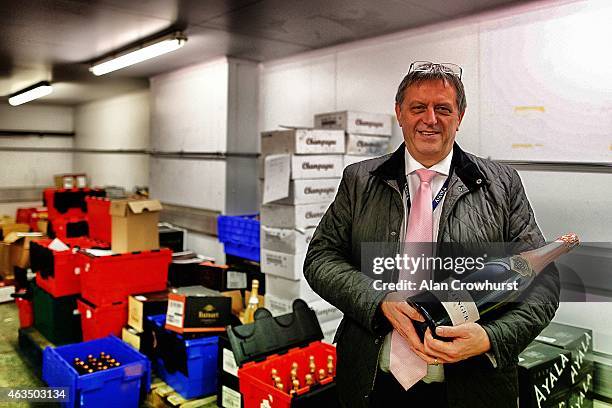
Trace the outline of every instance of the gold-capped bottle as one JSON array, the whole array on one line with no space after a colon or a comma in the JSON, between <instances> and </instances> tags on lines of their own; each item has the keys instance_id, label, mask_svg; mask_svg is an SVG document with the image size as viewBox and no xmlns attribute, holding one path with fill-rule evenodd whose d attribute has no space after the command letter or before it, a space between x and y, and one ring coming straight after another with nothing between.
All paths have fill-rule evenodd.
<instances>
[{"instance_id":1,"label":"gold-capped bottle","mask_svg":"<svg viewBox=\"0 0 612 408\"><path fill-rule=\"evenodd\" d=\"M259 285L259 281L253 278L252 282L252 286L250 295L247 306L245 310L244 317L244 324L253 323L254 321L254 314L256 310L260 307L259 300L258 291Z\"/></svg>"}]
</instances>

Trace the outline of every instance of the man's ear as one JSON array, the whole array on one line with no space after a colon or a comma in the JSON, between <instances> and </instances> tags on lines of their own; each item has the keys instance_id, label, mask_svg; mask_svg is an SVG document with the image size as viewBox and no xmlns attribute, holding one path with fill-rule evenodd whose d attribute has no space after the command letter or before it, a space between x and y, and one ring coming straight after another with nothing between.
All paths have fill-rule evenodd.
<instances>
[{"instance_id":1,"label":"man's ear","mask_svg":"<svg viewBox=\"0 0 612 408\"><path fill-rule=\"evenodd\" d=\"M396 103L395 106L395 110L396 118L398 122L399 127L402 127L400 119L401 111L400 104Z\"/></svg>"},{"instance_id":2,"label":"man's ear","mask_svg":"<svg viewBox=\"0 0 612 408\"><path fill-rule=\"evenodd\" d=\"M465 113L465 111L461 112L463 113L460 113L456 131L459 131L459 127L461 123Z\"/></svg>"}]
</instances>

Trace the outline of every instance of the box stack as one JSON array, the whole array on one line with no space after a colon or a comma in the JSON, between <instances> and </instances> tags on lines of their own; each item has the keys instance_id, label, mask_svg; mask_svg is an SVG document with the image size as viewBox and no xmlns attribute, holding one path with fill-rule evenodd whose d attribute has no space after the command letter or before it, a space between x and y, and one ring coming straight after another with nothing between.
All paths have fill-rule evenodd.
<instances>
[{"instance_id":1,"label":"box stack","mask_svg":"<svg viewBox=\"0 0 612 408\"><path fill-rule=\"evenodd\" d=\"M151 327L147 329L147 317L158 315L163 315L167 312L168 300L168 290L162 290L164 291L146 293L128 296L128 318L127 325L122 328L122 339L133 346L144 354L150 357L152 356L153 342L154 344Z\"/></svg>"},{"instance_id":2,"label":"box stack","mask_svg":"<svg viewBox=\"0 0 612 408\"><path fill-rule=\"evenodd\" d=\"M166 290L167 285L168 269L172 256L172 250L159 247L158 221L161 205L158 200L121 200L89 199L88 203L94 210L91 218L95 236L99 238L110 238L111 250L83 249L77 252L76 266L80 275L81 298L76 301L81 317L84 340L96 339L112 334L120 337L128 319L128 296L135 294Z\"/></svg>"},{"instance_id":3,"label":"box stack","mask_svg":"<svg viewBox=\"0 0 612 408\"><path fill-rule=\"evenodd\" d=\"M533 341L519 356L519 407L524 408L550 408L567 406L570 390L570 352Z\"/></svg>"},{"instance_id":4,"label":"box stack","mask_svg":"<svg viewBox=\"0 0 612 408\"><path fill-rule=\"evenodd\" d=\"M388 153L392 129L392 118L389 114L384 114L350 111L341 111L339 112L324 113L315 115L314 120L316 128L333 129L343 130L346 135L346 147L345 154L343 158L343 167L366 159L370 157L380 156Z\"/></svg>"},{"instance_id":5,"label":"box stack","mask_svg":"<svg viewBox=\"0 0 612 408\"><path fill-rule=\"evenodd\" d=\"M262 163L259 176L263 176L263 204L261 210L261 270L265 274L266 294L265 306L275 315L291 312L291 304L294 299L300 298L310 303L321 302L320 297L313 292L303 276L303 265L308 245L318 223L337 193L342 174L343 164L342 155L345 150L345 136L343 130L311 129L291 129L262 133ZM337 316L330 324L333 332L339 323ZM325 340L331 340L329 335Z\"/></svg>"},{"instance_id":6,"label":"box stack","mask_svg":"<svg viewBox=\"0 0 612 408\"><path fill-rule=\"evenodd\" d=\"M536 341L542 343L571 352L570 392L569 401L569 407L593 407L593 402L592 394L593 388L593 382L594 366L592 353L593 351L593 345L592 330L553 322L541 332Z\"/></svg>"}]
</instances>

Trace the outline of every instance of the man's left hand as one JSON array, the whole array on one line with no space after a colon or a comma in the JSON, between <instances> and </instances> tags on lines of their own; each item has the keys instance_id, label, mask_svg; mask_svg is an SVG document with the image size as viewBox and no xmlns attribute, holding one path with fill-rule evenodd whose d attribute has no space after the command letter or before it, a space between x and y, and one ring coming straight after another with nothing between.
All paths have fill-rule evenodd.
<instances>
[{"instance_id":1,"label":"man's left hand","mask_svg":"<svg viewBox=\"0 0 612 408\"><path fill-rule=\"evenodd\" d=\"M485 330L478 323L464 323L457 326L441 326L436 329L436 333L438 336L452 339L452 341L444 341L433 338L431 331L427 329L424 339L424 347L426 354L436 362L441 363L454 363L489 351L491 347L489 338Z\"/></svg>"}]
</instances>

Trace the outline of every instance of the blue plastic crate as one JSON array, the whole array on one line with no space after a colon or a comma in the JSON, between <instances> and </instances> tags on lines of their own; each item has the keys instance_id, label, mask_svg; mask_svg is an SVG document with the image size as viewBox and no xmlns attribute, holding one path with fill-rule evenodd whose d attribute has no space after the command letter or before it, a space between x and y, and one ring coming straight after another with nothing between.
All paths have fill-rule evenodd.
<instances>
[{"instance_id":1,"label":"blue plastic crate","mask_svg":"<svg viewBox=\"0 0 612 408\"><path fill-rule=\"evenodd\" d=\"M245 245L259 248L260 244L260 223L257 218L258 214L251 214L247 215L234 216L220 215L218 218L218 233L219 241L226 243L231 243Z\"/></svg>"},{"instance_id":2,"label":"blue plastic crate","mask_svg":"<svg viewBox=\"0 0 612 408\"><path fill-rule=\"evenodd\" d=\"M229 242L224 242L224 249L225 253L231 255L236 256L256 262L260 262L260 246L252 246Z\"/></svg>"},{"instance_id":3,"label":"blue plastic crate","mask_svg":"<svg viewBox=\"0 0 612 408\"><path fill-rule=\"evenodd\" d=\"M179 334L165 329L165 315L147 316L157 327L157 331L162 331L169 336L174 336L180 341L184 341L185 345L187 368L187 376L180 370L170 371L161 357L154 357L154 367L159 377L169 385L182 396L187 399L202 397L216 393L217 387L218 336L213 336L195 339L186 340Z\"/></svg>"},{"instance_id":4,"label":"blue plastic crate","mask_svg":"<svg viewBox=\"0 0 612 408\"><path fill-rule=\"evenodd\" d=\"M43 369L42 378L50 387L68 387L70 391L70 401L61 404L65 407L138 407L141 394L141 390L145 393L149 392L151 371L149 359L130 346L114 336L109 336L104 338L52 348L48 346L43 352ZM109 354L122 364L121 366L80 376L72 366L75 356L84 359L88 354L97 355L103 351Z\"/></svg>"}]
</instances>

